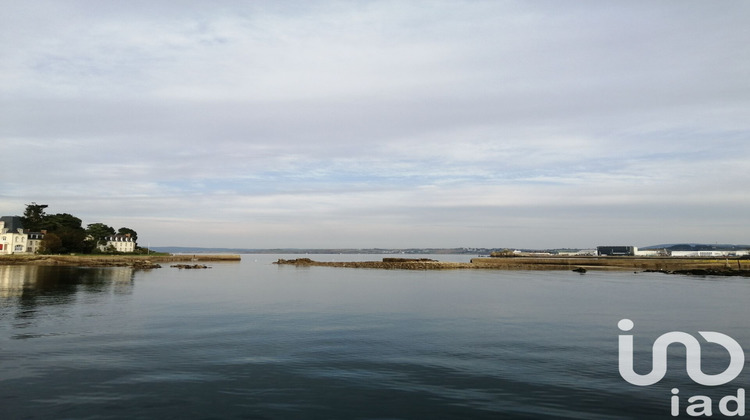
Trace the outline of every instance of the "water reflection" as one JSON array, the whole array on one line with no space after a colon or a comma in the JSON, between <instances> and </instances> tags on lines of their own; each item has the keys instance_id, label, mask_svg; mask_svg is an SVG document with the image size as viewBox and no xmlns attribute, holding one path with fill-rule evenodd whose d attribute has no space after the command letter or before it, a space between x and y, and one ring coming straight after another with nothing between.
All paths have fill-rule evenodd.
<instances>
[{"instance_id":1,"label":"water reflection","mask_svg":"<svg viewBox=\"0 0 750 420\"><path fill-rule=\"evenodd\" d=\"M22 328L32 325L35 318L39 317L40 313L49 313L51 308L71 308L75 302L95 303L106 299L111 296L132 295L135 271L129 267L86 268L75 267L19 265L17 266L0 266L0 319L9 316L15 319L14 327Z\"/></svg>"}]
</instances>

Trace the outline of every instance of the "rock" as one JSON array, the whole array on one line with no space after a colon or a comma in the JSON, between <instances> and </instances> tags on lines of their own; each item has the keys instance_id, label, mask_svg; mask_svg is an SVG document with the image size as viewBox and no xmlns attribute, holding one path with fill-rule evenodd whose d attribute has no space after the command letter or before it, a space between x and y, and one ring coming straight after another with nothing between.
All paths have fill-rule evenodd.
<instances>
[{"instance_id":1,"label":"rock","mask_svg":"<svg viewBox=\"0 0 750 420\"><path fill-rule=\"evenodd\" d=\"M133 263L132 267L135 269L150 269L161 268L160 264L153 263L149 261L137 261Z\"/></svg>"},{"instance_id":2,"label":"rock","mask_svg":"<svg viewBox=\"0 0 750 420\"><path fill-rule=\"evenodd\" d=\"M750 271L746 270L717 269L687 269L685 270L675 270L670 273L673 274L694 275L699 276L739 276L750 277Z\"/></svg>"},{"instance_id":3,"label":"rock","mask_svg":"<svg viewBox=\"0 0 750 420\"><path fill-rule=\"evenodd\" d=\"M280 259L276 262L273 264L279 264L300 265L311 265L315 263L317 263L309 258L299 258L297 259L292 259L288 260L284 259Z\"/></svg>"},{"instance_id":4,"label":"rock","mask_svg":"<svg viewBox=\"0 0 750 420\"><path fill-rule=\"evenodd\" d=\"M174 265L169 266L171 267L181 269L207 269L211 268L211 267L204 265L196 264L192 265L188 264L176 264Z\"/></svg>"}]
</instances>

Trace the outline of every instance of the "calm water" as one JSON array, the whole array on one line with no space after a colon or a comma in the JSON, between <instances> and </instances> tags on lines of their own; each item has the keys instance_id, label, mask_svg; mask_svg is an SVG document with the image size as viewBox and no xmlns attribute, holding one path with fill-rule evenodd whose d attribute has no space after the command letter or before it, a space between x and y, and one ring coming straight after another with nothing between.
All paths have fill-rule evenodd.
<instances>
[{"instance_id":1,"label":"calm water","mask_svg":"<svg viewBox=\"0 0 750 420\"><path fill-rule=\"evenodd\" d=\"M683 414L689 397L698 393L713 398L714 417L718 417L718 399L748 386L748 369L727 386L707 387L696 385L685 375L685 348L670 349L669 372L662 382L646 388L630 385L617 374L617 322L625 317L635 321L636 370L646 373L650 368L651 346L656 337L668 331L720 331L734 338L746 349L750 348L749 309L750 281L737 278L697 278L626 272L515 272L472 270L436 272L277 266L270 262L292 256L244 255L242 263L213 263L211 270L182 270L166 267L148 272L123 268L87 269L64 267L0 266L0 419L39 418L101 419L118 418L371 419L461 419L560 418L583 419L670 418L670 389L679 387ZM705 373L720 373L728 363L727 352L713 344L703 343ZM322 260L380 259L376 256L312 256ZM444 260L466 260L462 256L437 256Z\"/></svg>"}]
</instances>

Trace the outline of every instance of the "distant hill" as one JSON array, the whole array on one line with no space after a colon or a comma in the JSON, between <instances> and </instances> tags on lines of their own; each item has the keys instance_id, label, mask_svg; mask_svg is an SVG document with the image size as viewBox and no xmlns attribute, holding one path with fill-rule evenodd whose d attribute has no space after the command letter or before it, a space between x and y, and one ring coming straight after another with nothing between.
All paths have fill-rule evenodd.
<instances>
[{"instance_id":1,"label":"distant hill","mask_svg":"<svg viewBox=\"0 0 750 420\"><path fill-rule=\"evenodd\" d=\"M184 254L197 253L225 254L229 253L233 254L250 253L254 253L254 250L234 248L216 248L194 247L186 247L167 246L163 247L150 247L151 250L159 252Z\"/></svg>"},{"instance_id":2,"label":"distant hill","mask_svg":"<svg viewBox=\"0 0 750 420\"><path fill-rule=\"evenodd\" d=\"M281 248L263 249L229 248L184 247L166 246L164 247L150 247L154 251L178 254L427 254L478 255L489 255L493 252L499 252L507 248L419 248L397 249L371 248L362 249L352 248L337 249L333 248ZM643 250L654 249L666 249L670 251L703 251L722 250L733 251L750 249L750 245L724 244L710 244L688 243L686 244L666 244L654 245L638 248ZM557 253L563 251L572 251L567 249L542 250L521 249L525 252L544 252Z\"/></svg>"},{"instance_id":3,"label":"distant hill","mask_svg":"<svg viewBox=\"0 0 750 420\"><path fill-rule=\"evenodd\" d=\"M227 253L238 254L451 254L488 255L492 252L499 251L504 248L425 248L391 249L376 248L358 249L351 248L341 249L314 249L292 248L256 249L232 248L179 247L166 246L164 247L150 247L152 251L180 254L189 254L210 253L223 254Z\"/></svg>"},{"instance_id":4,"label":"distant hill","mask_svg":"<svg viewBox=\"0 0 750 420\"><path fill-rule=\"evenodd\" d=\"M663 244L644 247L639 247L639 249L665 249L671 251L705 251L720 250L733 251L750 249L750 245L726 244L711 244L689 243L684 243L682 244Z\"/></svg>"}]
</instances>

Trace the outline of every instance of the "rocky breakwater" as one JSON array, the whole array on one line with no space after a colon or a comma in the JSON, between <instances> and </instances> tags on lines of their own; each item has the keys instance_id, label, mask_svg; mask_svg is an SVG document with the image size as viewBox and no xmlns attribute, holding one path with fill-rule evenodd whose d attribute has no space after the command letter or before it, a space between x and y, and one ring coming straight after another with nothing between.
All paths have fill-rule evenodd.
<instances>
[{"instance_id":1,"label":"rocky breakwater","mask_svg":"<svg viewBox=\"0 0 750 420\"><path fill-rule=\"evenodd\" d=\"M315 261L309 258L298 258L296 259L280 259L274 263L279 265L310 266L358 268L392 269L415 270L433 270L450 269L473 268L471 264L465 263L442 262L435 260L423 258L414 259L406 258L383 258L382 261L365 261L343 262L327 262Z\"/></svg>"},{"instance_id":2,"label":"rocky breakwater","mask_svg":"<svg viewBox=\"0 0 750 420\"><path fill-rule=\"evenodd\" d=\"M493 269L522 270L623 270L668 272L676 274L686 274L725 275L720 273L739 275L735 273L750 270L750 260L734 258L695 258L661 257L577 257L551 256L543 257L529 256L513 257L475 258L471 260L475 266Z\"/></svg>"},{"instance_id":3,"label":"rocky breakwater","mask_svg":"<svg viewBox=\"0 0 750 420\"><path fill-rule=\"evenodd\" d=\"M697 269L667 270L644 270L644 272L655 272L667 274L689 275L696 276L729 276L750 277L750 270L743 269L739 270L729 269L705 269L699 268Z\"/></svg>"},{"instance_id":4,"label":"rocky breakwater","mask_svg":"<svg viewBox=\"0 0 750 420\"><path fill-rule=\"evenodd\" d=\"M508 257L506 258L473 258L470 263L444 262L421 258L384 258L380 261L328 262L315 261L309 258L279 259L275 264L281 265L362 268L425 270L460 269L523 270L570 270L583 274L590 270L612 270L655 271L673 274L702 275L720 275L747 276L750 271L750 260L730 259L668 258L594 257Z\"/></svg>"}]
</instances>

